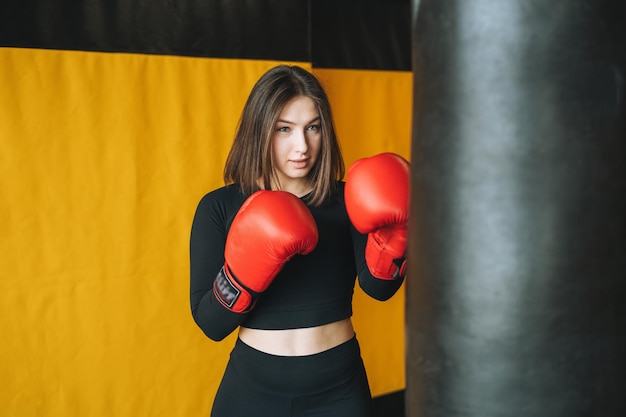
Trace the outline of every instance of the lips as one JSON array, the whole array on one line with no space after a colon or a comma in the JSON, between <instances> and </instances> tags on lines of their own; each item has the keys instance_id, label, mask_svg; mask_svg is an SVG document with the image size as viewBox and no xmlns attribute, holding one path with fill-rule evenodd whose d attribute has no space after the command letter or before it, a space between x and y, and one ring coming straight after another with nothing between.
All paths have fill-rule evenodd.
<instances>
[{"instance_id":1,"label":"lips","mask_svg":"<svg viewBox=\"0 0 626 417\"><path fill-rule=\"evenodd\" d=\"M306 168L308 165L309 159L303 159L299 160L290 160L291 165L295 168L298 169Z\"/></svg>"}]
</instances>

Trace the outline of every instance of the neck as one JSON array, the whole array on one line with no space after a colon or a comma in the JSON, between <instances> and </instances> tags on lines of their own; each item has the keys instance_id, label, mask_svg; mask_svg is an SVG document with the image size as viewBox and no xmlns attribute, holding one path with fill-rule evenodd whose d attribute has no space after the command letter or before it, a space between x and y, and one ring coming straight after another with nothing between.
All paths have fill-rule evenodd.
<instances>
[{"instance_id":1,"label":"neck","mask_svg":"<svg viewBox=\"0 0 626 417\"><path fill-rule=\"evenodd\" d=\"M292 182L285 184L277 184L273 183L271 189L274 190L279 190L289 192L300 198L308 194L313 190L313 186L311 185L309 181L301 180L303 181Z\"/></svg>"}]
</instances>

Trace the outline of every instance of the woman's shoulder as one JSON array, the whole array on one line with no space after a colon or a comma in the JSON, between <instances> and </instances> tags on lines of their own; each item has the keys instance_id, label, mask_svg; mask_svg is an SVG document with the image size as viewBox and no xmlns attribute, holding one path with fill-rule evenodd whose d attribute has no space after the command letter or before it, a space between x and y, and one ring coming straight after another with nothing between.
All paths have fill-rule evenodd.
<instances>
[{"instance_id":1,"label":"woman's shoulder","mask_svg":"<svg viewBox=\"0 0 626 417\"><path fill-rule=\"evenodd\" d=\"M238 184L228 184L215 189L210 191L205 194L203 198L224 199L236 198L240 196L243 197L243 192L241 188Z\"/></svg>"},{"instance_id":2,"label":"woman's shoulder","mask_svg":"<svg viewBox=\"0 0 626 417\"><path fill-rule=\"evenodd\" d=\"M208 192L201 199L198 205L199 210L208 210L218 208L221 210L234 207L238 209L242 205L246 198L241 188L238 184L229 184Z\"/></svg>"}]
</instances>

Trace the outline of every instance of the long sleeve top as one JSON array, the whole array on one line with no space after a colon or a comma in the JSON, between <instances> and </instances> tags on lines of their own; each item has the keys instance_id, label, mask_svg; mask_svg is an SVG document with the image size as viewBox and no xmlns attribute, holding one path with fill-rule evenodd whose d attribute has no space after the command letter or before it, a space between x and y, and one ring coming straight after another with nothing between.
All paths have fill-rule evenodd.
<instances>
[{"instance_id":1,"label":"long sleeve top","mask_svg":"<svg viewBox=\"0 0 626 417\"><path fill-rule=\"evenodd\" d=\"M358 232L351 223L347 215L343 195L345 182L337 182L337 191L330 200L318 207L307 204L307 195L301 198L311 211L318 227L319 239L316 248L308 255L296 255L287 262L266 291L260 295L253 309L247 313L235 313L224 307L215 297L213 290L213 282L224 264L224 250L227 235L234 217L247 197L236 184L227 185L206 194L198 204L192 226L190 241L190 298L192 315L197 324L208 337L217 341L221 340L241 325L249 328L275 330L312 327L327 324L352 316L352 300L357 276L360 287L373 298L383 301L393 296L402 284L403 278L395 280L381 280L371 275L365 261L365 248L367 236ZM263 253L249 253L250 257L263 256Z\"/></svg>"}]
</instances>

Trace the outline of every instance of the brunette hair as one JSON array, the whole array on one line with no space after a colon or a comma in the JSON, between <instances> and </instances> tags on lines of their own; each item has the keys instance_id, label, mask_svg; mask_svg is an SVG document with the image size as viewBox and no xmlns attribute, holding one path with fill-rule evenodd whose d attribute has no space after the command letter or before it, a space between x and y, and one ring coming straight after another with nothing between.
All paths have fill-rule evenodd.
<instances>
[{"instance_id":1,"label":"brunette hair","mask_svg":"<svg viewBox=\"0 0 626 417\"><path fill-rule=\"evenodd\" d=\"M281 112L286 104L296 97L305 96L313 100L319 113L322 139L319 157L309 173L308 178L314 187L309 201L313 205L320 205L333 193L337 180L344 179L345 167L334 125L330 103L319 79L306 70L298 66L279 65L266 72L254 85L243 109L232 147L228 155L223 174L225 184L238 183L247 196L260 189L259 181L264 189L271 189L271 183L277 183L272 160L272 137L275 126Z\"/></svg>"}]
</instances>

